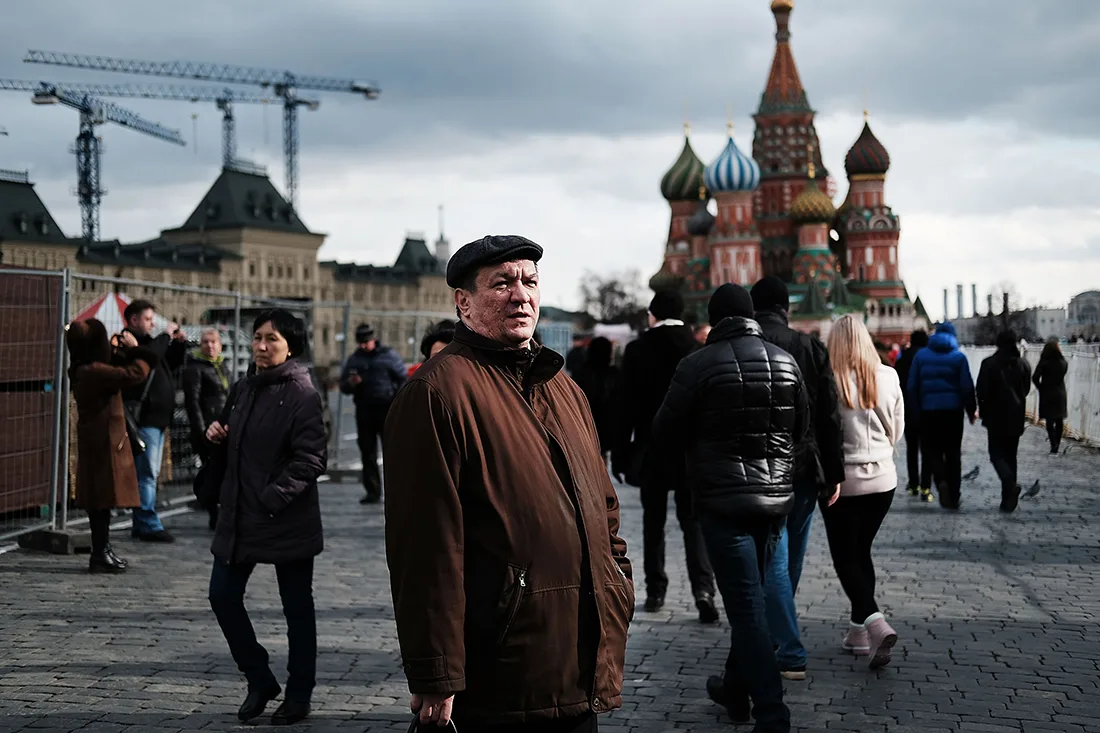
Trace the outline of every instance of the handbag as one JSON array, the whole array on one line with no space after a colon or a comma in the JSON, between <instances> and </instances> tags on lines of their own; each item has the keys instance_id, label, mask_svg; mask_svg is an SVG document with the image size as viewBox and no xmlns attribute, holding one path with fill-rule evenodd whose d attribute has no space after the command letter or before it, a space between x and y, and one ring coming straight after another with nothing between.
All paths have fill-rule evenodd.
<instances>
[{"instance_id":1,"label":"handbag","mask_svg":"<svg viewBox=\"0 0 1100 733\"><path fill-rule=\"evenodd\" d=\"M145 442L139 434L139 424L143 405L147 397L156 369L154 368L150 372L139 400L135 402L131 401L124 401L124 414L132 451L134 455L139 455L144 453L147 447Z\"/></svg>"}]
</instances>

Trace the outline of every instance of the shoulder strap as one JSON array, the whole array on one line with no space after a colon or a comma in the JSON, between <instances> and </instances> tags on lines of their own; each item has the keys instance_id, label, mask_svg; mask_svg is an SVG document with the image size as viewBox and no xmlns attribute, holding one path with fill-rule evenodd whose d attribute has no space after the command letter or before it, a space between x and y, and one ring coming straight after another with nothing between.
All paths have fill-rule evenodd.
<instances>
[{"instance_id":1,"label":"shoulder strap","mask_svg":"<svg viewBox=\"0 0 1100 733\"><path fill-rule=\"evenodd\" d=\"M153 380L156 371L155 367L150 370L150 371L145 383L141 396L135 408L133 417L135 421L140 421L143 408Z\"/></svg>"}]
</instances>

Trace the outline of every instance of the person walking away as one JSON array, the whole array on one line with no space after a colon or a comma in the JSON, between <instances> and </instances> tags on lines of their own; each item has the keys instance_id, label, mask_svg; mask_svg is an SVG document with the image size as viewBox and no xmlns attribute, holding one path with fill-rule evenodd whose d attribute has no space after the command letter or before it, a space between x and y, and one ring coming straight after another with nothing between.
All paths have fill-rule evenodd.
<instances>
[{"instance_id":1,"label":"person walking away","mask_svg":"<svg viewBox=\"0 0 1100 733\"><path fill-rule=\"evenodd\" d=\"M116 555L109 541L111 511L116 508L135 508L141 505L134 459L121 390L145 382L158 356L153 352L139 347L132 334L124 333L109 340L103 323L95 319L73 322L67 327L65 337L70 356L70 381L77 412L77 449L76 504L87 511L92 539L89 572L122 574L129 564Z\"/></svg>"},{"instance_id":2,"label":"person walking away","mask_svg":"<svg viewBox=\"0 0 1100 733\"><path fill-rule=\"evenodd\" d=\"M1000 511L1011 514L1017 507L1021 491L1017 481L1017 456L1019 440L1026 427L1026 399L1031 387L1031 369L1019 352L1014 331L1008 330L999 334L996 339L997 351L981 363L976 388L979 415L988 434L988 449L991 462L1001 482ZM1035 482L1029 495L1038 493L1039 482Z\"/></svg>"},{"instance_id":3,"label":"person walking away","mask_svg":"<svg viewBox=\"0 0 1100 733\"><path fill-rule=\"evenodd\" d=\"M930 503L934 500L931 489L932 483L931 465L927 459L921 461L921 444L918 418L919 412L907 390L905 390L905 437L907 457L908 481L907 488L909 495ZM909 344L898 359L895 366L900 382L903 387L908 385L913 360L917 352L928 345L929 338L925 330L919 329L911 332Z\"/></svg>"},{"instance_id":4,"label":"person walking away","mask_svg":"<svg viewBox=\"0 0 1100 733\"><path fill-rule=\"evenodd\" d=\"M258 642L243 600L248 583L257 564L273 564L287 626L289 648L285 699L272 715L272 725L289 725L308 717L316 673L316 619L312 588L314 559L324 548L317 482L327 466L327 445L321 397L313 385L306 366L297 358L304 353L307 336L304 323L286 310L274 309L260 312L253 325L253 362L248 376L235 385L225 412L208 427L206 438L217 447L207 487L215 486L221 507L211 551L214 556L208 598L239 670L245 675L249 691L237 714L242 723L261 717L268 703L282 692L270 668L267 650Z\"/></svg>"},{"instance_id":5,"label":"person walking away","mask_svg":"<svg viewBox=\"0 0 1100 733\"><path fill-rule=\"evenodd\" d=\"M539 313L539 245L520 236L489 236L461 247L448 263L447 276L461 317L452 343L421 369L398 395L387 419L384 464L387 486L385 533L395 620L413 710L424 724L446 725L453 717L460 731L565 733L597 730L597 715L621 706L627 628L635 607L632 574L625 541L619 536L619 505L609 474L599 456L599 436L582 392L562 371L564 358L531 340Z\"/></svg>"},{"instance_id":6,"label":"person walking away","mask_svg":"<svg viewBox=\"0 0 1100 733\"><path fill-rule=\"evenodd\" d=\"M961 455L965 413L971 425L975 423L977 407L972 375L967 357L960 351L954 326L948 322L940 324L930 338L928 347L917 352L911 363L907 389L920 426L920 435L924 460L930 465L931 475L936 478L940 504L945 508L956 511L959 507L961 494Z\"/></svg>"},{"instance_id":7,"label":"person walking away","mask_svg":"<svg viewBox=\"0 0 1100 733\"><path fill-rule=\"evenodd\" d=\"M355 337L359 347L348 359L344 367L340 382L341 392L353 395L356 413L357 439L362 459L362 480L366 495L360 500L362 504L378 503L382 496L382 482L378 467L378 444L382 437L387 412L397 392L407 380L407 370L402 359L395 350L378 342L373 328L366 323L356 327Z\"/></svg>"},{"instance_id":8,"label":"person walking away","mask_svg":"<svg viewBox=\"0 0 1100 733\"><path fill-rule=\"evenodd\" d=\"M616 407L615 400L619 393L620 374L618 368L612 364L613 347L611 341L603 337L595 337L589 343L584 364L574 376L574 380L581 389L587 400L596 426L599 439L601 455L606 459L611 450L615 434L615 417Z\"/></svg>"},{"instance_id":9,"label":"person walking away","mask_svg":"<svg viewBox=\"0 0 1100 733\"><path fill-rule=\"evenodd\" d=\"M420 346L423 361L412 364L408 367L407 374L409 378L427 361L441 351L453 340L455 328L455 321L445 319L430 326L422 340Z\"/></svg>"},{"instance_id":10,"label":"person walking away","mask_svg":"<svg viewBox=\"0 0 1100 733\"><path fill-rule=\"evenodd\" d=\"M702 534L684 478L685 467L651 440L653 419L666 395L673 375L681 359L698 347L692 329L683 323L684 300L677 291L657 292L649 305L649 329L625 347L622 364L622 381L617 413L618 435L612 457L612 470L617 477L640 487L643 512L643 549L646 592L645 612L658 612L664 605L669 581L665 568L665 534L669 491L673 492L677 518L683 534L688 575L700 622L715 623L720 618L714 601L715 581ZM658 453L666 457L657 460Z\"/></svg>"},{"instance_id":11,"label":"person walking away","mask_svg":"<svg viewBox=\"0 0 1100 733\"><path fill-rule=\"evenodd\" d=\"M876 579L871 548L893 500L898 482L894 455L896 442L904 434L905 422L904 396L896 370L882 363L869 333L860 319L849 313L835 322L827 340L838 387L847 479L841 484L839 500L822 510L830 552L838 579L851 605L850 622L841 647L857 656L866 655L871 669L888 665L898 634L886 620L875 599Z\"/></svg>"},{"instance_id":12,"label":"person walking away","mask_svg":"<svg viewBox=\"0 0 1100 733\"><path fill-rule=\"evenodd\" d=\"M797 362L790 354L766 340L754 316L753 300L746 289L727 283L716 290L707 307L713 329L704 348L684 358L676 370L667 395L654 420L653 441L665 451L686 454L687 484L699 511L699 519L731 629L731 644L724 677L712 676L706 685L709 698L726 708L734 722L748 722L750 699L758 733L789 732L791 715L783 701L783 683L768 627L764 586L766 571L783 523L794 502L796 447L803 442L810 421L806 390Z\"/></svg>"},{"instance_id":13,"label":"person walking away","mask_svg":"<svg viewBox=\"0 0 1100 733\"><path fill-rule=\"evenodd\" d=\"M572 345L565 357L565 370L569 376L574 377L584 365L587 354L587 345L590 337L586 334L582 333L575 333L572 337ZM536 333L535 340L539 340Z\"/></svg>"},{"instance_id":14,"label":"person walking away","mask_svg":"<svg viewBox=\"0 0 1100 733\"><path fill-rule=\"evenodd\" d=\"M224 360L220 335L216 328L208 328L201 333L199 347L190 353L183 372L182 382L184 402L189 422L189 435L193 450L205 466L210 462L210 449L205 437L208 426L219 417L225 406L230 384L229 375ZM218 508L216 503L206 505L209 516L209 529L214 530L217 524Z\"/></svg>"},{"instance_id":15,"label":"person walking away","mask_svg":"<svg viewBox=\"0 0 1100 733\"><path fill-rule=\"evenodd\" d=\"M1057 456L1064 431L1064 420L1068 416L1067 401L1067 392L1065 380L1069 365L1061 352L1058 340L1051 338L1044 346L1033 376L1034 383L1039 393L1039 418L1045 421L1050 445L1050 454Z\"/></svg>"},{"instance_id":16,"label":"person walking away","mask_svg":"<svg viewBox=\"0 0 1100 733\"><path fill-rule=\"evenodd\" d=\"M796 331L788 326L789 294L786 283L770 275L754 285L751 292L756 320L762 329L765 340L779 347L795 358L803 377L809 411L808 430L803 440L796 446L793 507L787 516L768 567L766 583L767 616L781 672L786 679L801 680L806 676L807 654L801 639L795 599L808 544L815 505L819 499L830 500L844 478L844 464L836 388L828 352L819 338Z\"/></svg>"},{"instance_id":17,"label":"person walking away","mask_svg":"<svg viewBox=\"0 0 1100 733\"><path fill-rule=\"evenodd\" d=\"M157 357L156 363L150 364L151 374L144 384L132 386L123 391L123 401L138 425L138 434L146 449L134 457L141 502L141 506L133 510L132 536L144 541L159 542L173 542L175 538L165 530L156 509L156 500L166 431L172 424L176 403L176 398L173 374L183 363L186 352L186 337L176 324L170 322L166 333L153 337L155 326L155 306L146 300L134 300L124 309L125 331L133 335L138 345L154 353Z\"/></svg>"}]
</instances>

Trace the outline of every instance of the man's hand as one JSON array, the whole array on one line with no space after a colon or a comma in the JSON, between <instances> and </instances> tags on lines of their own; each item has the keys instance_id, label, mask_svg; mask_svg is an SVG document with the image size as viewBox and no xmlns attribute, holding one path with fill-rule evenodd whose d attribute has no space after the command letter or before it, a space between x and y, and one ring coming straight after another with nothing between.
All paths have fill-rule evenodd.
<instances>
[{"instance_id":1,"label":"man's hand","mask_svg":"<svg viewBox=\"0 0 1100 733\"><path fill-rule=\"evenodd\" d=\"M414 693L411 697L410 705L412 712L419 713L419 719L422 724L434 724L440 727L444 727L450 722L453 704L454 695L430 694L419 695Z\"/></svg>"},{"instance_id":2,"label":"man's hand","mask_svg":"<svg viewBox=\"0 0 1100 733\"><path fill-rule=\"evenodd\" d=\"M209 426L205 434L206 439L210 442L215 444L219 444L227 437L228 433L227 428L221 425L219 421L215 420Z\"/></svg>"},{"instance_id":3,"label":"man's hand","mask_svg":"<svg viewBox=\"0 0 1100 733\"><path fill-rule=\"evenodd\" d=\"M139 346L135 336L130 331L123 331L119 336L120 345L126 348L133 348Z\"/></svg>"},{"instance_id":4,"label":"man's hand","mask_svg":"<svg viewBox=\"0 0 1100 733\"><path fill-rule=\"evenodd\" d=\"M173 340L180 341L186 341L187 339L186 335L178 325L178 324L173 323L169 325L169 332L171 333Z\"/></svg>"},{"instance_id":5,"label":"man's hand","mask_svg":"<svg viewBox=\"0 0 1100 733\"><path fill-rule=\"evenodd\" d=\"M362 383L362 379L360 375L356 372L352 372L347 379L347 383L353 388L358 386Z\"/></svg>"}]
</instances>

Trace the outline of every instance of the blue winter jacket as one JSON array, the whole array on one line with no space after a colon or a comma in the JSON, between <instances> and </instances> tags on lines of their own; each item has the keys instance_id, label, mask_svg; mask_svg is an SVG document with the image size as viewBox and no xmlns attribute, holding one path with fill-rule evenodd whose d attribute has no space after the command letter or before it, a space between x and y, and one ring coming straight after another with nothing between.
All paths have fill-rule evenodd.
<instances>
[{"instance_id":1,"label":"blue winter jacket","mask_svg":"<svg viewBox=\"0 0 1100 733\"><path fill-rule=\"evenodd\" d=\"M948 322L938 326L927 347L919 350L914 357L910 370L907 389L912 405L920 411L965 410L970 416L976 413L975 389L967 357L960 351L954 326Z\"/></svg>"},{"instance_id":2,"label":"blue winter jacket","mask_svg":"<svg viewBox=\"0 0 1100 733\"><path fill-rule=\"evenodd\" d=\"M343 393L353 395L356 408L388 407L407 379L407 369L400 355L391 348L380 344L372 351L358 349L347 359L340 381L340 388ZM349 383L349 379L354 371L362 380L356 387Z\"/></svg>"}]
</instances>

